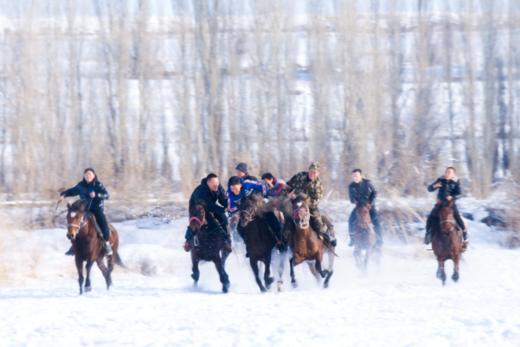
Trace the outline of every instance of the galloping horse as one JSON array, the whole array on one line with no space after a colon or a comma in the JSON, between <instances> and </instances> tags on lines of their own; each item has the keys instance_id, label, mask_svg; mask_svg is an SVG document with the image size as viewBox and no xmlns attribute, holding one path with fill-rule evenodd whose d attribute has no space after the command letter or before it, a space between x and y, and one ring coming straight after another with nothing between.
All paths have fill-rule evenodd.
<instances>
[{"instance_id":1,"label":"galloping horse","mask_svg":"<svg viewBox=\"0 0 520 347\"><path fill-rule=\"evenodd\" d=\"M244 240L250 264L254 274L256 282L261 292L266 292L270 287L274 280L270 275L270 271L272 252L278 241L269 223L279 223L272 211L267 211L263 212L259 211L263 202L263 197L258 194L253 194L243 198L239 205L239 214L240 218L238 226L238 231ZM264 279L265 287L259 277L258 261L263 262L265 266L264 275ZM281 290L281 280L283 272L283 260L279 269L279 278L278 289Z\"/></svg>"},{"instance_id":2,"label":"galloping horse","mask_svg":"<svg viewBox=\"0 0 520 347\"><path fill-rule=\"evenodd\" d=\"M96 262L105 279L108 290L112 284L111 272L113 271L114 263L123 266L121 259L118 253L119 238L117 232L113 226L109 224L110 232L110 242L113 252L112 256L106 256L107 260L107 266L104 262L105 253L103 245L104 241L97 228L95 217L86 211L86 204L81 201L77 201L71 205L68 203L67 224L67 236L72 242L75 255L75 261L78 274L78 279L80 294L83 294L83 283L85 292L91 291L90 271L94 262ZM86 262L86 282L84 284L83 268L83 262Z\"/></svg>"},{"instance_id":3,"label":"galloping horse","mask_svg":"<svg viewBox=\"0 0 520 347\"><path fill-rule=\"evenodd\" d=\"M190 217L189 224L194 234L193 245L191 250L192 270L192 278L196 285L199 279L200 273L198 265L201 260L206 261L211 261L215 264L222 286L222 291L227 294L230 284L229 277L225 270L225 262L230 252L226 247L225 236L219 229L220 227L217 220L208 212L202 203L197 203L190 210Z\"/></svg>"},{"instance_id":4,"label":"galloping horse","mask_svg":"<svg viewBox=\"0 0 520 347\"><path fill-rule=\"evenodd\" d=\"M297 284L294 272L294 267L304 261L314 261L314 267L309 263L310 270L319 281L321 276L324 280L323 284L326 289L333 273L332 260L335 252L331 248L326 246L323 241L319 238L316 232L311 229L310 224L310 213L307 201L309 199L304 195L299 193L292 201L293 214L291 219L294 227L291 235L289 239L289 244L293 254L290 260L290 268L291 282L295 288ZM329 269L322 269L322 262L324 253L328 253L331 260Z\"/></svg>"},{"instance_id":5,"label":"galloping horse","mask_svg":"<svg viewBox=\"0 0 520 347\"><path fill-rule=\"evenodd\" d=\"M371 206L368 204L358 204L356 207L356 221L354 225L354 229L351 234L353 239L354 249L354 257L356 262L356 266L362 271L366 271L370 256L374 251L377 240L377 236L374 230L374 227L370 215L370 210Z\"/></svg>"},{"instance_id":6,"label":"galloping horse","mask_svg":"<svg viewBox=\"0 0 520 347\"><path fill-rule=\"evenodd\" d=\"M463 248L463 243L454 217L453 206L453 202L451 201L443 204L439 211L439 222L433 224L432 247L438 262L438 269L436 275L442 282L444 286L446 279L446 275L444 267L446 260L451 259L454 264L454 271L452 277L451 277L453 281L457 282L459 278L459 265Z\"/></svg>"}]
</instances>

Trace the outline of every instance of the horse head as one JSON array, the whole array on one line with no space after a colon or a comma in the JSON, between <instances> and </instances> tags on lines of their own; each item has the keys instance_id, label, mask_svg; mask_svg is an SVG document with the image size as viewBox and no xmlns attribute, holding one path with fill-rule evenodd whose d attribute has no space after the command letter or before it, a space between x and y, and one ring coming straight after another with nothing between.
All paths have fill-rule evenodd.
<instances>
[{"instance_id":1,"label":"horse head","mask_svg":"<svg viewBox=\"0 0 520 347\"><path fill-rule=\"evenodd\" d=\"M74 240L81 229L87 224L86 213L87 213L86 208L86 204L82 201L77 201L72 204L67 204L68 211L67 216L67 235L66 235L69 240Z\"/></svg>"},{"instance_id":2,"label":"horse head","mask_svg":"<svg viewBox=\"0 0 520 347\"><path fill-rule=\"evenodd\" d=\"M293 220L301 229L305 229L309 227L310 215L308 204L308 197L304 194L299 194L292 199Z\"/></svg>"},{"instance_id":3,"label":"horse head","mask_svg":"<svg viewBox=\"0 0 520 347\"><path fill-rule=\"evenodd\" d=\"M370 204L366 203L361 203L363 204L358 204L356 207L357 219L357 223L359 227L366 230L370 228L372 223L370 215L370 211L371 207Z\"/></svg>"},{"instance_id":4,"label":"horse head","mask_svg":"<svg viewBox=\"0 0 520 347\"><path fill-rule=\"evenodd\" d=\"M189 225L190 227L194 233L198 232L203 226L207 224L206 215L206 209L203 203L196 203L191 209L190 207L189 216L190 214Z\"/></svg>"},{"instance_id":5,"label":"horse head","mask_svg":"<svg viewBox=\"0 0 520 347\"><path fill-rule=\"evenodd\" d=\"M447 234L456 229L456 225L454 217L453 206L453 200L447 201L442 203L439 213L440 228L443 233Z\"/></svg>"},{"instance_id":6,"label":"horse head","mask_svg":"<svg viewBox=\"0 0 520 347\"><path fill-rule=\"evenodd\" d=\"M263 197L259 194L252 193L252 194L243 197L238 204L239 210L240 222L240 226L244 227L254 220L257 214L258 210L261 206L263 202Z\"/></svg>"}]
</instances>

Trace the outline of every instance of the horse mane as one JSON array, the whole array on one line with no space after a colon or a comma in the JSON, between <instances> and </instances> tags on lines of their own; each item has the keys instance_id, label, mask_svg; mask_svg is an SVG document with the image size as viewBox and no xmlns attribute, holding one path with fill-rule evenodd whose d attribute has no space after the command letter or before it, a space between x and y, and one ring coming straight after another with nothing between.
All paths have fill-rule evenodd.
<instances>
[{"instance_id":1,"label":"horse mane","mask_svg":"<svg viewBox=\"0 0 520 347\"><path fill-rule=\"evenodd\" d=\"M73 202L69 207L70 212L78 212L83 211L83 210L86 206L85 202L81 200L77 200Z\"/></svg>"}]
</instances>

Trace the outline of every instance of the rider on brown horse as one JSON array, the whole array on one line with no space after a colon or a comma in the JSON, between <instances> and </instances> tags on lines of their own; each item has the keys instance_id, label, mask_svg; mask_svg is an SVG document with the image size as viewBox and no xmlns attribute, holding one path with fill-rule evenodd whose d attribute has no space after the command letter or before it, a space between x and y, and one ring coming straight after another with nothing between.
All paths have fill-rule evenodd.
<instances>
[{"instance_id":1,"label":"rider on brown horse","mask_svg":"<svg viewBox=\"0 0 520 347\"><path fill-rule=\"evenodd\" d=\"M377 211L375 207L375 201L377 193L370 180L363 178L362 171L361 169L354 169L352 172L352 181L349 186L349 196L351 203L357 204L355 206L368 204L370 207L370 218L374 226L374 230L378 239L376 245L380 247L383 241L382 234ZM350 239L349 246L353 246L353 233L357 215L355 207L351 213L349 219L349 233Z\"/></svg>"},{"instance_id":2,"label":"rider on brown horse","mask_svg":"<svg viewBox=\"0 0 520 347\"><path fill-rule=\"evenodd\" d=\"M106 255L112 255L112 250L109 241L110 234L107 220L104 211L104 200L109 199L109 194L103 184L99 181L95 172L91 167L84 170L84 178L75 186L62 192L60 195L60 203L65 197L80 196L81 201L85 202L88 211L93 214L100 229L104 240L105 240L104 246ZM73 255L74 253L72 246L66 253L68 255Z\"/></svg>"},{"instance_id":3,"label":"rider on brown horse","mask_svg":"<svg viewBox=\"0 0 520 347\"><path fill-rule=\"evenodd\" d=\"M218 176L211 172L206 178L202 179L201 183L193 192L189 201L189 206L190 212L196 204L200 204L204 205L207 212L208 225L218 230L224 234L226 238L226 246L230 252L231 248L231 241L227 226L228 222L225 212L225 209L229 203L224 188L220 185ZM185 235L186 241L184 245L184 249L189 252L193 246L193 232L188 225Z\"/></svg>"},{"instance_id":4,"label":"rider on brown horse","mask_svg":"<svg viewBox=\"0 0 520 347\"><path fill-rule=\"evenodd\" d=\"M295 194L303 193L309 197L310 224L313 230L317 233L319 237L323 239L334 247L337 241L332 233L328 233L324 231L323 223L320 211L318 207L319 200L323 197L323 187L319 178L320 172L320 167L318 163L312 163L309 168L308 172L304 171L295 175L287 182L286 191Z\"/></svg>"},{"instance_id":5,"label":"rider on brown horse","mask_svg":"<svg viewBox=\"0 0 520 347\"><path fill-rule=\"evenodd\" d=\"M448 167L446 170L444 175L428 186L428 191L432 192L438 189L437 203L436 204L428 217L426 225L426 232L424 240L425 244L430 244L432 237L432 229L433 223L437 221L440 207L449 202L453 202L452 206L453 206L454 217L458 226L462 232L464 242L467 243L467 233L464 221L462 219L455 203L456 199L461 195L461 191L460 184L456 176L456 170L452 167Z\"/></svg>"}]
</instances>

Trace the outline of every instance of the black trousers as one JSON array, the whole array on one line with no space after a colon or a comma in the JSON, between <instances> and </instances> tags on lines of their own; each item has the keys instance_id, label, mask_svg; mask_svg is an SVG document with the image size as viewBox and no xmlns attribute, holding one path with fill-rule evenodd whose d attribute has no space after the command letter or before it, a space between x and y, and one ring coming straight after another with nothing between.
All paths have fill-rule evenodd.
<instances>
[{"instance_id":1,"label":"black trousers","mask_svg":"<svg viewBox=\"0 0 520 347\"><path fill-rule=\"evenodd\" d=\"M101 230L103 237L105 241L109 241L109 236L110 236L108 223L104 212L104 209L100 207L90 207L90 212L94 215L99 226Z\"/></svg>"}]
</instances>

